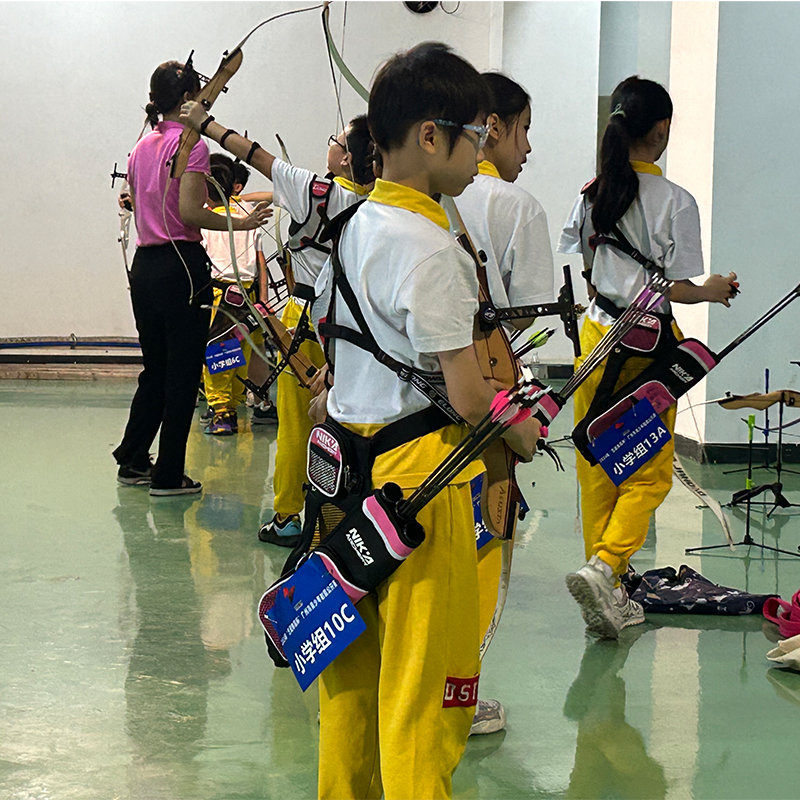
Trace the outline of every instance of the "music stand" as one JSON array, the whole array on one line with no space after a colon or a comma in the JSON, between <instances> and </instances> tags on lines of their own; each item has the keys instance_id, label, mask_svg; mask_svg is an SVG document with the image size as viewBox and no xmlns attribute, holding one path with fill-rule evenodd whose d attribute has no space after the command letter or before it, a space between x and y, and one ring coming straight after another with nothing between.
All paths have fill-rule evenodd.
<instances>
[{"instance_id":1,"label":"music stand","mask_svg":"<svg viewBox=\"0 0 800 800\"><path fill-rule=\"evenodd\" d=\"M762 403L770 399L772 404L777 401L779 407L778 424L777 454L775 466L776 474L776 481L755 487L751 484L752 470L748 469L748 479L745 489L734 493L729 505L733 506L745 502L750 502L756 497L766 492L772 492L773 496L772 508L767 514L768 519L777 508L800 507L800 504L791 503L784 495L782 477L784 471L799 475L798 471L783 467L783 452L784 409L786 405L793 407L800 407L800 393L790 390L781 390L761 397ZM752 450L752 431L751 429L747 449ZM767 506L771 504L767 501L760 501L756 504ZM751 452L748 460L753 461ZM727 406L730 407L742 407L739 405Z\"/></svg>"},{"instance_id":2,"label":"music stand","mask_svg":"<svg viewBox=\"0 0 800 800\"><path fill-rule=\"evenodd\" d=\"M743 495L738 502L745 502L745 531L743 539L738 542L687 548L683 551L688 554L727 547L732 548L738 546L758 547L763 550L784 554L800 558L800 552L790 551L760 543L753 539L751 535L751 502L753 497L771 487L771 484L753 489L752 474L753 431L755 426L755 416L751 414L745 421L748 426L748 459L746 489L737 494ZM734 505L733 499L729 505Z\"/></svg>"}]
</instances>

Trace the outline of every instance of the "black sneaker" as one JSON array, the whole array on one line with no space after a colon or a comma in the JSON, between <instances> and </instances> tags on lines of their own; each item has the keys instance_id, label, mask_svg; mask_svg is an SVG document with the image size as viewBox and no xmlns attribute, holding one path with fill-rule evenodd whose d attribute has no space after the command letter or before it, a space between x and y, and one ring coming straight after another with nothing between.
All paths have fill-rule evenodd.
<instances>
[{"instance_id":1,"label":"black sneaker","mask_svg":"<svg viewBox=\"0 0 800 800\"><path fill-rule=\"evenodd\" d=\"M271 404L265 408L260 405L253 408L251 423L254 424L267 424L278 425L278 417L276 405Z\"/></svg>"},{"instance_id":2,"label":"black sneaker","mask_svg":"<svg viewBox=\"0 0 800 800\"><path fill-rule=\"evenodd\" d=\"M194 481L188 476L184 474L181 484L176 487L163 487L151 485L149 494L152 496L174 496L198 493L202 491L202 485L199 481Z\"/></svg>"},{"instance_id":3,"label":"black sneaker","mask_svg":"<svg viewBox=\"0 0 800 800\"><path fill-rule=\"evenodd\" d=\"M214 412L213 408L209 405L206 409L200 416L199 418L202 423L206 423L210 422L213 418Z\"/></svg>"},{"instance_id":4,"label":"black sneaker","mask_svg":"<svg viewBox=\"0 0 800 800\"><path fill-rule=\"evenodd\" d=\"M274 544L284 547L293 547L297 544L301 537L301 523L299 515L294 514L279 523L277 514L275 514L270 522L261 526L258 532L258 537L260 541Z\"/></svg>"},{"instance_id":5,"label":"black sneaker","mask_svg":"<svg viewBox=\"0 0 800 800\"><path fill-rule=\"evenodd\" d=\"M117 482L123 485L142 486L148 486L151 484L152 468L152 464L143 470L128 466L120 465L117 475Z\"/></svg>"}]
</instances>

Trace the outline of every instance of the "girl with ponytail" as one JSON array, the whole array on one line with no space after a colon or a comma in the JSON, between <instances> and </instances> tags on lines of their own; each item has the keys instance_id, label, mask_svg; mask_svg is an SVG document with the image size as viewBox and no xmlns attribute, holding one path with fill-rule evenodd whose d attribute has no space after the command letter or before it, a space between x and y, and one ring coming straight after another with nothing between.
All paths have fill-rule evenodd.
<instances>
[{"instance_id":1,"label":"girl with ponytail","mask_svg":"<svg viewBox=\"0 0 800 800\"><path fill-rule=\"evenodd\" d=\"M669 139L673 108L669 93L656 82L632 76L620 83L612 93L610 114L601 145L598 176L583 188L561 233L559 253L582 253L592 299L581 331L581 350L585 357L658 269L673 284L668 296L671 303L720 303L727 307L737 291L736 274L712 275L700 286L690 280L703 273L699 215L695 199L684 189L664 178L655 162L662 156ZM628 597L618 578L627 571L629 560L644 544L651 516L670 490L674 444L672 439L653 457L617 487L599 465L592 466L576 452L581 501L581 518L587 564L567 576L567 587L580 606L590 633L616 639L621 629L645 621L642 607ZM597 369L574 395L576 421L582 420L596 400L605 396L606 388L601 389L602 371ZM623 362L615 387L625 386L654 360L638 356ZM661 308L664 335L682 338L667 302ZM671 434L674 429L676 409L674 405L661 416Z\"/></svg>"},{"instance_id":2,"label":"girl with ponytail","mask_svg":"<svg viewBox=\"0 0 800 800\"><path fill-rule=\"evenodd\" d=\"M191 65L169 60L155 70L150 81L150 101L145 108L153 131L140 139L129 156L127 171L130 194L120 201L132 203L137 232L137 246L130 273L131 299L144 362L122 442L112 453L119 466L118 479L121 484L150 486L150 494L165 496L200 492L201 485L184 474L185 453L204 356L209 325L209 307L212 301L208 260L201 243L201 228L227 230L227 220L206 207L206 175L210 173L208 147L202 140L193 147L185 173L177 180L170 179L171 160L177 150L183 126L178 120L181 104L197 95L201 84ZM247 217L233 219L235 230L252 230L268 218L270 211L262 203ZM160 428L158 459L152 465L149 450Z\"/></svg>"}]
</instances>

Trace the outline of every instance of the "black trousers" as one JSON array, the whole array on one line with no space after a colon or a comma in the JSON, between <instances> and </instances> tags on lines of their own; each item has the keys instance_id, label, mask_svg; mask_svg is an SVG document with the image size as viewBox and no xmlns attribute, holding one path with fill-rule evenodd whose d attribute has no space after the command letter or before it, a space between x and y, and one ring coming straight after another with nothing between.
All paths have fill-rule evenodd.
<instances>
[{"instance_id":1,"label":"black trousers","mask_svg":"<svg viewBox=\"0 0 800 800\"><path fill-rule=\"evenodd\" d=\"M149 450L160 428L158 454L151 481L161 488L179 486L183 477L186 446L194 410L208 336L210 311L201 309L201 305L211 305L213 299L207 256L199 242L175 242L185 266L172 244L137 248L130 275L132 305L142 351L144 367L138 378L138 387L132 402L129 417L122 442L113 453L118 464L143 469L149 467Z\"/></svg>"}]
</instances>

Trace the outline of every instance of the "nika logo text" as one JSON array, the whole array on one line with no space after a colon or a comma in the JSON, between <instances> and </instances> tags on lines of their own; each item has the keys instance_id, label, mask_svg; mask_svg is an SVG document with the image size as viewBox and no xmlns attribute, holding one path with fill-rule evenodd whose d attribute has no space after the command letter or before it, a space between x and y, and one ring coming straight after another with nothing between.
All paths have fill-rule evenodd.
<instances>
[{"instance_id":1,"label":"nika logo text","mask_svg":"<svg viewBox=\"0 0 800 800\"><path fill-rule=\"evenodd\" d=\"M358 532L356 528L351 528L346 535L346 539L356 554L365 566L371 565L374 561L369 550Z\"/></svg>"},{"instance_id":2,"label":"nika logo text","mask_svg":"<svg viewBox=\"0 0 800 800\"><path fill-rule=\"evenodd\" d=\"M693 380L693 376L687 371L678 364L674 364L670 367L670 371L679 379L684 383L688 383Z\"/></svg>"}]
</instances>

